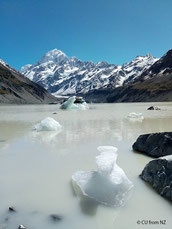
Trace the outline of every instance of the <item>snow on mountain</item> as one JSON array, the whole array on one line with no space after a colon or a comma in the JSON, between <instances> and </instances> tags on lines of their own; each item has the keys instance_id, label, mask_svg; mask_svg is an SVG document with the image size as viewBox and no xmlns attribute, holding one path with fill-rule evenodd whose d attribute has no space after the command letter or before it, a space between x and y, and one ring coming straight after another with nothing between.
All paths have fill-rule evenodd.
<instances>
[{"instance_id":1,"label":"snow on mountain","mask_svg":"<svg viewBox=\"0 0 172 229\"><path fill-rule=\"evenodd\" d=\"M123 69L126 73L127 77L125 83L125 84L129 82L133 81L141 74L146 70L150 68L155 62L159 60L160 59L156 58L149 54L145 55L147 56L138 56L133 60L130 62L123 65Z\"/></svg>"},{"instance_id":2,"label":"snow on mountain","mask_svg":"<svg viewBox=\"0 0 172 229\"><path fill-rule=\"evenodd\" d=\"M165 54L157 61L152 65L151 66L148 70L145 70L141 76L142 80L146 80L146 79L154 77L167 75L171 73L172 73L172 49L171 49Z\"/></svg>"},{"instance_id":3,"label":"snow on mountain","mask_svg":"<svg viewBox=\"0 0 172 229\"><path fill-rule=\"evenodd\" d=\"M21 73L24 72L28 71L29 69L32 65L30 64L26 64L28 65L23 65L25 66L21 67L20 71ZM28 78L29 78L29 77L28 76Z\"/></svg>"},{"instance_id":4,"label":"snow on mountain","mask_svg":"<svg viewBox=\"0 0 172 229\"><path fill-rule=\"evenodd\" d=\"M68 57L61 51L54 49L46 54L37 62L33 65L26 65L21 68L21 72L27 77L45 88L50 92L55 95L69 95L81 93L86 93L93 89L97 89L111 87L118 87L138 77L141 73L147 69L154 63L158 60L149 54L145 56L139 56L130 62L120 66L114 64L110 64L104 61L96 63L89 61L84 62L80 60L75 57Z\"/></svg>"}]
</instances>

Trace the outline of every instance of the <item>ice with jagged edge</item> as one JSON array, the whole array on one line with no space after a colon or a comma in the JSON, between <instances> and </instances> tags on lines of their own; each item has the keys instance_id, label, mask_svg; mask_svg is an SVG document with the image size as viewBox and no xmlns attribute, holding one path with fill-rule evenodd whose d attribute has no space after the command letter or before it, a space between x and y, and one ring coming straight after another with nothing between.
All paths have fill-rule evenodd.
<instances>
[{"instance_id":1,"label":"ice with jagged edge","mask_svg":"<svg viewBox=\"0 0 172 229\"><path fill-rule=\"evenodd\" d=\"M44 119L35 125L34 124L33 130L35 130L39 132L40 131L57 131L61 130L62 127L57 121L50 117L48 117Z\"/></svg>"},{"instance_id":2,"label":"ice with jagged edge","mask_svg":"<svg viewBox=\"0 0 172 229\"><path fill-rule=\"evenodd\" d=\"M60 106L60 109L68 109L66 110L71 109L77 109L84 110L89 109L89 107L87 103L85 102L81 104L74 104L75 100L76 100L76 96L73 96L71 97Z\"/></svg>"},{"instance_id":3,"label":"ice with jagged edge","mask_svg":"<svg viewBox=\"0 0 172 229\"><path fill-rule=\"evenodd\" d=\"M130 112L126 118L129 120L133 121L137 121L142 122L144 119L144 115L143 117L142 113L138 113L132 112L131 113Z\"/></svg>"},{"instance_id":4,"label":"ice with jagged edge","mask_svg":"<svg viewBox=\"0 0 172 229\"><path fill-rule=\"evenodd\" d=\"M133 186L132 182L129 180L123 170L116 164L117 156L117 148L110 146L101 146L97 148L101 152L100 155L96 156L97 171L79 171L72 175L72 179L75 184L79 187L82 192L82 194L103 204L113 206L120 206L124 204L126 195Z\"/></svg>"}]
</instances>

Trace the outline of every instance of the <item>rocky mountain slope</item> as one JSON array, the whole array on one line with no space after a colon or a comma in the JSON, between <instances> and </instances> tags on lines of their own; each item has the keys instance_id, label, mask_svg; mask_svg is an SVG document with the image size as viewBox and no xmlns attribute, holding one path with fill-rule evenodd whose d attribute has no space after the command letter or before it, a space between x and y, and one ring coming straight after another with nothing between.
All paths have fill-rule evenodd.
<instances>
[{"instance_id":1,"label":"rocky mountain slope","mask_svg":"<svg viewBox=\"0 0 172 229\"><path fill-rule=\"evenodd\" d=\"M6 63L2 60L0 58L0 103L13 103L17 104L34 103L40 104L41 103L50 103L56 101L56 98L48 93L45 89L31 81L16 70L11 67Z\"/></svg>"},{"instance_id":2,"label":"rocky mountain slope","mask_svg":"<svg viewBox=\"0 0 172 229\"><path fill-rule=\"evenodd\" d=\"M153 102L164 101L172 101L172 48L162 57L157 61L149 68L142 72L142 74L134 80L129 82L121 87L108 89L93 90L85 95L88 101L97 102L144 102L150 102L155 101Z\"/></svg>"},{"instance_id":3,"label":"rocky mountain slope","mask_svg":"<svg viewBox=\"0 0 172 229\"><path fill-rule=\"evenodd\" d=\"M55 95L63 95L84 94L89 92L94 89L111 88L116 88L126 84L136 79L140 74L146 70L153 64L158 60L149 54L145 56L139 56L130 62L120 66L114 64L110 64L106 62L99 62L96 64L90 61L85 62L78 59L74 57L69 58L62 52L56 49L54 49L43 56L38 62L33 65L26 65L21 68L21 72L27 77L45 88L51 93Z\"/></svg>"}]
</instances>

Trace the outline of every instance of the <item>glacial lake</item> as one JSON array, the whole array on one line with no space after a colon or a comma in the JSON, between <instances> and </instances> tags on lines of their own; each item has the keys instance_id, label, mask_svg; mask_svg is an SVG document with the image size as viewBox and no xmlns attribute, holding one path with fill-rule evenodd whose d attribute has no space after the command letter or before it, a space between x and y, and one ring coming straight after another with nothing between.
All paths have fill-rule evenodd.
<instances>
[{"instance_id":1,"label":"glacial lake","mask_svg":"<svg viewBox=\"0 0 172 229\"><path fill-rule=\"evenodd\" d=\"M167 131L172 131L172 103L120 103L118 104L91 104L89 110L60 110L58 105L38 105L0 106L0 228L5 229L17 229L19 224L23 224L29 229L49 229L53 228L66 229L102 229L151 228L170 229L172 224L172 204L168 201L160 196L148 185L139 178L139 175L147 163L152 159L141 154L132 151L132 145L140 134ZM114 146L118 148L118 156L117 163L125 172L129 179L133 182L134 186L130 195L124 206L120 207L110 207L99 204L77 196L72 187L71 181L71 177L76 171L81 170L89 171L96 169L95 158L99 153L96 148L103 145L108 146ZM62 131L58 133L54 132L42 132L38 133L32 130L33 125L47 117L51 117L58 121L62 126ZM131 112L143 113L144 118L143 122L131 121L125 118ZM59 214L63 219L56 223L50 220L50 214ZM159 106L162 110L152 111L146 109L152 105ZM13 206L17 209L16 213L8 213L8 207ZM150 219L151 222L158 221L157 225L150 224L146 224ZM159 220L166 220L166 225L161 225ZM137 223L140 219L145 225Z\"/></svg>"}]
</instances>

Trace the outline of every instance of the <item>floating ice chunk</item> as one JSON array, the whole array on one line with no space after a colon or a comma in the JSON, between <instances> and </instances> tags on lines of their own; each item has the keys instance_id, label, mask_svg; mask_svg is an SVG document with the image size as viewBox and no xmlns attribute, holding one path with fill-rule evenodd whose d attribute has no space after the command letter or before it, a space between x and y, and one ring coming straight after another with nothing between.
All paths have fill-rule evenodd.
<instances>
[{"instance_id":1,"label":"floating ice chunk","mask_svg":"<svg viewBox=\"0 0 172 229\"><path fill-rule=\"evenodd\" d=\"M60 106L60 109L78 109L78 106L74 104L76 97L74 96L72 97L71 97Z\"/></svg>"},{"instance_id":2,"label":"floating ice chunk","mask_svg":"<svg viewBox=\"0 0 172 229\"><path fill-rule=\"evenodd\" d=\"M72 96L74 97L71 97L60 106L60 109L79 109L84 110L89 109L88 104L85 102L81 104L74 104L75 100L76 100L76 96Z\"/></svg>"},{"instance_id":3,"label":"floating ice chunk","mask_svg":"<svg viewBox=\"0 0 172 229\"><path fill-rule=\"evenodd\" d=\"M77 104L78 108L81 110L85 110L89 109L89 107L87 103L85 102L81 104Z\"/></svg>"},{"instance_id":4,"label":"floating ice chunk","mask_svg":"<svg viewBox=\"0 0 172 229\"><path fill-rule=\"evenodd\" d=\"M44 119L40 122L36 124L33 128L33 130L35 130L39 132L40 131L59 131L59 128L60 130L62 126L55 120L53 118L49 117L48 117Z\"/></svg>"},{"instance_id":5,"label":"floating ice chunk","mask_svg":"<svg viewBox=\"0 0 172 229\"><path fill-rule=\"evenodd\" d=\"M97 201L106 205L117 206L123 205L125 200L126 195L133 186L132 182L128 179L123 170L116 164L117 156L117 148L110 146L102 146L97 149L102 153L96 157L96 162L98 169L97 171L78 171L72 176L72 180L77 184L82 192L82 194Z\"/></svg>"},{"instance_id":6,"label":"floating ice chunk","mask_svg":"<svg viewBox=\"0 0 172 229\"><path fill-rule=\"evenodd\" d=\"M138 121L142 122L144 119L143 115L141 114L143 113L138 113L132 112L128 114L127 119L131 120L132 121Z\"/></svg>"}]
</instances>

